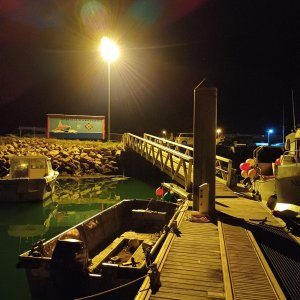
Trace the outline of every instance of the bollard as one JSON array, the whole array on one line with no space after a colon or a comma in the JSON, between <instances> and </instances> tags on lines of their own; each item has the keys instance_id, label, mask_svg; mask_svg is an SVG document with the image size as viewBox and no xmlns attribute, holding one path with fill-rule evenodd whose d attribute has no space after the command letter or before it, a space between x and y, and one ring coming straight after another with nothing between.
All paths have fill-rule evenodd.
<instances>
[{"instance_id":1,"label":"bollard","mask_svg":"<svg viewBox=\"0 0 300 300\"><path fill-rule=\"evenodd\" d=\"M199 210L200 214L208 214L209 212L209 184L207 183L205 183L199 186Z\"/></svg>"}]
</instances>

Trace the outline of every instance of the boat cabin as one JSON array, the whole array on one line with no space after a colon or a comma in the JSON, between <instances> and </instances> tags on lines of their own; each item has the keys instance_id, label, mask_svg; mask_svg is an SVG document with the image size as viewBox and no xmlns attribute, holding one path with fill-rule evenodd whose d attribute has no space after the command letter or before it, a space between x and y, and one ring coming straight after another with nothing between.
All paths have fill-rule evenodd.
<instances>
[{"instance_id":1,"label":"boat cabin","mask_svg":"<svg viewBox=\"0 0 300 300\"><path fill-rule=\"evenodd\" d=\"M295 160L295 162L300 162L300 129L295 130L297 131L291 133L286 136L285 149L289 152L288 154L293 156Z\"/></svg>"},{"instance_id":2,"label":"boat cabin","mask_svg":"<svg viewBox=\"0 0 300 300\"><path fill-rule=\"evenodd\" d=\"M48 175L53 171L51 163L49 158L45 156L15 156L10 158L10 172L8 177L12 179L19 178L26 178L35 179L42 178Z\"/></svg>"}]
</instances>

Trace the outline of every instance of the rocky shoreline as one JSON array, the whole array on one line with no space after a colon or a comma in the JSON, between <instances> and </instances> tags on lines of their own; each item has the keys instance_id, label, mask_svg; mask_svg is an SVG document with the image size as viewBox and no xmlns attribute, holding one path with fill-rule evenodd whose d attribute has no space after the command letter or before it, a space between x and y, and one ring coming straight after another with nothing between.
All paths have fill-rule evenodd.
<instances>
[{"instance_id":1,"label":"rocky shoreline","mask_svg":"<svg viewBox=\"0 0 300 300\"><path fill-rule=\"evenodd\" d=\"M7 174L10 166L9 161L10 156L15 155L44 155L50 158L54 169L60 172L60 176L75 176L79 177L93 175L91 176L108 175L119 175L119 159L123 149L122 143L105 143L97 141L62 140L42 138L21 138L13 136L9 136L7 137L0 137L0 176L2 177Z\"/></svg>"}]
</instances>

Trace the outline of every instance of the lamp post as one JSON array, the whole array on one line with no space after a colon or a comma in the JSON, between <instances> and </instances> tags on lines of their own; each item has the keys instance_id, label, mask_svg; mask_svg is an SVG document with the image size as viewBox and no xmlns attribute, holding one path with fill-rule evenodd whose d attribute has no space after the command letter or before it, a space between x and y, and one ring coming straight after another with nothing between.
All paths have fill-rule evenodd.
<instances>
[{"instance_id":1,"label":"lamp post","mask_svg":"<svg viewBox=\"0 0 300 300\"><path fill-rule=\"evenodd\" d=\"M270 134L274 133L273 132L273 129L270 129L267 131L268 135L268 146L270 146Z\"/></svg>"},{"instance_id":2,"label":"lamp post","mask_svg":"<svg viewBox=\"0 0 300 300\"><path fill-rule=\"evenodd\" d=\"M107 62L108 68L108 103L107 124L107 140L110 141L110 100L111 96L110 85L110 67L111 63L115 61L119 56L120 51L116 43L109 38L107 37L102 37L100 45L99 50L103 59Z\"/></svg>"},{"instance_id":3,"label":"lamp post","mask_svg":"<svg viewBox=\"0 0 300 300\"><path fill-rule=\"evenodd\" d=\"M219 127L216 131L216 144L218 145L221 141L221 135L222 131Z\"/></svg>"}]
</instances>

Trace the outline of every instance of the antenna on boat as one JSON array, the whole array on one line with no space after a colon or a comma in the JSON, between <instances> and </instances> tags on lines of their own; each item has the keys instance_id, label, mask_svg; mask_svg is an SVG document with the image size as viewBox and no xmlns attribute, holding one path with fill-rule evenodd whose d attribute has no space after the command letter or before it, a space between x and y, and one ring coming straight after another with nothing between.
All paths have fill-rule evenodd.
<instances>
[{"instance_id":1,"label":"antenna on boat","mask_svg":"<svg viewBox=\"0 0 300 300\"><path fill-rule=\"evenodd\" d=\"M293 115L294 129L295 132L297 129L296 127L295 114L294 100L294 96L293 89L292 90L292 101Z\"/></svg>"},{"instance_id":2,"label":"antenna on boat","mask_svg":"<svg viewBox=\"0 0 300 300\"><path fill-rule=\"evenodd\" d=\"M283 106L283 118L282 133L282 142L284 145L285 141L285 127L284 120L285 122L284 115L284 103Z\"/></svg>"}]
</instances>

